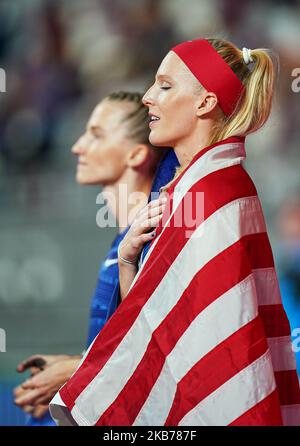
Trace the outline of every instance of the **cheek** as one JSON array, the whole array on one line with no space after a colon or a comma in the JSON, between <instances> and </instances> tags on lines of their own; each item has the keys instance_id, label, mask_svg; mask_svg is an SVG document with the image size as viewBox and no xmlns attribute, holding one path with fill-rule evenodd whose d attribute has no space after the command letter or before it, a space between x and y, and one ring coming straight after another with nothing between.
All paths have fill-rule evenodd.
<instances>
[{"instance_id":1,"label":"cheek","mask_svg":"<svg viewBox=\"0 0 300 446\"><path fill-rule=\"evenodd\" d=\"M118 178L123 172L125 164L124 156L122 152L120 150L109 154L109 155L106 162L107 168L115 178Z\"/></svg>"},{"instance_id":2,"label":"cheek","mask_svg":"<svg viewBox=\"0 0 300 446\"><path fill-rule=\"evenodd\" d=\"M90 166L97 169L97 168L106 167L110 164L110 157L111 157L109 148L110 147L105 144L101 143L97 143L95 142L91 147L91 148L88 154L88 162Z\"/></svg>"},{"instance_id":3,"label":"cheek","mask_svg":"<svg viewBox=\"0 0 300 446\"><path fill-rule=\"evenodd\" d=\"M166 115L166 128L178 135L183 133L186 134L192 131L194 122L194 118L192 110L190 104L185 103L182 101L178 101L173 107L169 109L168 113Z\"/></svg>"},{"instance_id":4,"label":"cheek","mask_svg":"<svg viewBox=\"0 0 300 446\"><path fill-rule=\"evenodd\" d=\"M124 151L121 144L110 146L104 148L98 155L96 161L98 166L105 175L109 176L113 179L117 179L122 173L124 169L125 163L125 158Z\"/></svg>"},{"instance_id":5,"label":"cheek","mask_svg":"<svg viewBox=\"0 0 300 446\"><path fill-rule=\"evenodd\" d=\"M170 124L174 124L180 127L185 127L193 121L194 116L193 109L193 105L189 97L182 96L182 95L177 94L172 97L168 98L168 101L163 101L165 102L162 106L163 115L170 120Z\"/></svg>"},{"instance_id":6,"label":"cheek","mask_svg":"<svg viewBox=\"0 0 300 446\"><path fill-rule=\"evenodd\" d=\"M180 111L177 116L176 123L176 127L178 131L178 132L187 134L191 132L193 128L194 120L193 114L192 114L190 109L187 108L185 111L183 108Z\"/></svg>"}]
</instances>

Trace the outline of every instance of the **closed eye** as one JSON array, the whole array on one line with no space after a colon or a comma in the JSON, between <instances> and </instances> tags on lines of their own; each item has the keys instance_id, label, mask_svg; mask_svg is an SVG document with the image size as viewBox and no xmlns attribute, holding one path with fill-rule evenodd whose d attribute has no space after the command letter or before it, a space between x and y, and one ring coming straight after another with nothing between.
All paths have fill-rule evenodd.
<instances>
[{"instance_id":1,"label":"closed eye","mask_svg":"<svg viewBox=\"0 0 300 446\"><path fill-rule=\"evenodd\" d=\"M98 139L102 138L103 134L102 133L95 130L96 131L93 131L91 132L93 137L96 139Z\"/></svg>"}]
</instances>

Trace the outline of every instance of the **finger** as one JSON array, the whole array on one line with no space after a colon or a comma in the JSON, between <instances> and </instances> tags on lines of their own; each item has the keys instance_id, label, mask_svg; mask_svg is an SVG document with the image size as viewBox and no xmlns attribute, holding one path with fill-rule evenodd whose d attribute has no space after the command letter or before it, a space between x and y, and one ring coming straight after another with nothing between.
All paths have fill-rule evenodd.
<instances>
[{"instance_id":1,"label":"finger","mask_svg":"<svg viewBox=\"0 0 300 446\"><path fill-rule=\"evenodd\" d=\"M137 222L132 234L136 237L138 237L142 234L149 231L149 229L151 229L157 227L159 223L163 216L163 213L159 213L159 214L151 218L147 218L141 221Z\"/></svg>"},{"instance_id":2,"label":"finger","mask_svg":"<svg viewBox=\"0 0 300 446\"><path fill-rule=\"evenodd\" d=\"M152 208L149 208L139 217L139 221L142 221L140 220L151 218L158 215L163 213L166 207L166 203L165 205L164 203Z\"/></svg>"},{"instance_id":3,"label":"finger","mask_svg":"<svg viewBox=\"0 0 300 446\"><path fill-rule=\"evenodd\" d=\"M159 199L155 199L148 202L141 210L141 211L146 210L144 209L151 207L149 208L157 206L161 200L158 198Z\"/></svg>"},{"instance_id":4,"label":"finger","mask_svg":"<svg viewBox=\"0 0 300 446\"><path fill-rule=\"evenodd\" d=\"M152 228L154 228L158 226L162 218L162 215L164 214L160 214L156 216L147 220L141 223L140 229L140 233L143 232L147 231Z\"/></svg>"},{"instance_id":5,"label":"finger","mask_svg":"<svg viewBox=\"0 0 300 446\"><path fill-rule=\"evenodd\" d=\"M166 195L161 194L158 199L154 200L153 200L149 203L152 203L156 201L161 202L159 203L164 203L166 202L168 198L167 197L167 193L164 194Z\"/></svg>"},{"instance_id":6,"label":"finger","mask_svg":"<svg viewBox=\"0 0 300 446\"><path fill-rule=\"evenodd\" d=\"M146 204L136 215L136 219L139 219L141 215L147 214L149 211L150 210L158 207L163 204L166 204L167 199L163 197L161 198L160 196L160 198L153 200Z\"/></svg>"},{"instance_id":7,"label":"finger","mask_svg":"<svg viewBox=\"0 0 300 446\"><path fill-rule=\"evenodd\" d=\"M31 378L30 378L23 383L22 386L23 389L28 390L36 388L44 384L42 383L41 383L38 375L41 375L39 374Z\"/></svg>"},{"instance_id":8,"label":"finger","mask_svg":"<svg viewBox=\"0 0 300 446\"><path fill-rule=\"evenodd\" d=\"M34 408L34 410L32 414L35 418L41 418L48 410L49 406L47 405L38 405L38 406Z\"/></svg>"},{"instance_id":9,"label":"finger","mask_svg":"<svg viewBox=\"0 0 300 446\"><path fill-rule=\"evenodd\" d=\"M30 390L31 389L35 388L35 386L33 385L31 380L30 379L26 381L22 384L22 387L25 392L26 391Z\"/></svg>"},{"instance_id":10,"label":"finger","mask_svg":"<svg viewBox=\"0 0 300 446\"><path fill-rule=\"evenodd\" d=\"M16 367L17 372L22 373L24 370L25 372L25 367L26 361L24 361L20 362L17 366L17 369Z\"/></svg>"},{"instance_id":11,"label":"finger","mask_svg":"<svg viewBox=\"0 0 300 446\"><path fill-rule=\"evenodd\" d=\"M167 197L160 197L157 199L153 200L149 202L146 206L147 207L151 209L151 208L159 206L159 205L166 204L167 200Z\"/></svg>"},{"instance_id":12,"label":"finger","mask_svg":"<svg viewBox=\"0 0 300 446\"><path fill-rule=\"evenodd\" d=\"M19 387L16 387L13 391L14 396L16 397L20 396L26 392L26 390L21 386L17 386Z\"/></svg>"},{"instance_id":13,"label":"finger","mask_svg":"<svg viewBox=\"0 0 300 446\"><path fill-rule=\"evenodd\" d=\"M30 367L30 375L33 376L34 376L44 370L44 368L43 367L39 368L35 367Z\"/></svg>"},{"instance_id":14,"label":"finger","mask_svg":"<svg viewBox=\"0 0 300 446\"><path fill-rule=\"evenodd\" d=\"M27 368L28 368L27 364L33 359L37 357L37 355L32 355L34 356L31 356L22 361L18 364L17 369L18 372L22 372Z\"/></svg>"},{"instance_id":15,"label":"finger","mask_svg":"<svg viewBox=\"0 0 300 446\"><path fill-rule=\"evenodd\" d=\"M143 208L140 212L141 213L137 216L139 220L141 218L145 215L150 215L154 212L160 209L164 209L166 205L166 198L165 200L161 199L156 199L158 200L154 200L148 203L148 205Z\"/></svg>"},{"instance_id":16,"label":"finger","mask_svg":"<svg viewBox=\"0 0 300 446\"><path fill-rule=\"evenodd\" d=\"M17 367L17 371L19 372L23 372L27 369L31 367L36 367L40 368L44 366L46 363L46 362L41 356L43 355L33 355L21 362Z\"/></svg>"},{"instance_id":17,"label":"finger","mask_svg":"<svg viewBox=\"0 0 300 446\"><path fill-rule=\"evenodd\" d=\"M153 239L156 235L156 230L152 230L152 231L142 234L134 240L133 245L134 243L134 248L137 249L141 250L146 242L147 242Z\"/></svg>"},{"instance_id":18,"label":"finger","mask_svg":"<svg viewBox=\"0 0 300 446\"><path fill-rule=\"evenodd\" d=\"M44 386L48 384L49 378L49 371L45 370L46 371L41 371L27 379L22 385L23 389L29 390L30 389L39 388Z\"/></svg>"},{"instance_id":19,"label":"finger","mask_svg":"<svg viewBox=\"0 0 300 446\"><path fill-rule=\"evenodd\" d=\"M23 407L22 406L22 410L28 414L33 414L34 410L34 406L27 405Z\"/></svg>"},{"instance_id":20,"label":"finger","mask_svg":"<svg viewBox=\"0 0 300 446\"><path fill-rule=\"evenodd\" d=\"M36 399L35 402L36 405L45 405L45 404L49 405L49 404L56 392L56 391L54 392L50 392L46 393L42 396Z\"/></svg>"},{"instance_id":21,"label":"finger","mask_svg":"<svg viewBox=\"0 0 300 446\"><path fill-rule=\"evenodd\" d=\"M140 236L141 242L142 246L143 245L149 241L150 240L154 239L155 235L156 237L156 232L155 230L150 232L149 232L145 234L143 234Z\"/></svg>"},{"instance_id":22,"label":"finger","mask_svg":"<svg viewBox=\"0 0 300 446\"><path fill-rule=\"evenodd\" d=\"M26 365L27 368L34 368L43 369L45 367L46 363L46 362L43 358L39 357L35 358L34 358L27 362Z\"/></svg>"},{"instance_id":23,"label":"finger","mask_svg":"<svg viewBox=\"0 0 300 446\"><path fill-rule=\"evenodd\" d=\"M34 389L27 392L23 395L22 396L15 399L15 404L19 406L34 405L36 400L42 396L44 394L45 390L46 389Z\"/></svg>"}]
</instances>

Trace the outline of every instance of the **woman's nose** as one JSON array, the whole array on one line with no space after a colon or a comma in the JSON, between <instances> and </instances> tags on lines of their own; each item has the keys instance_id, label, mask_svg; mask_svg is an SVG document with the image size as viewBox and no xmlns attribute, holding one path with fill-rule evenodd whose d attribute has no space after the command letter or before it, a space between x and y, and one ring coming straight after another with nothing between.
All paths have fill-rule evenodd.
<instances>
[{"instance_id":1,"label":"woman's nose","mask_svg":"<svg viewBox=\"0 0 300 446\"><path fill-rule=\"evenodd\" d=\"M152 87L147 90L147 91L144 95L142 99L143 104L146 106L153 105L153 100L151 96L151 93Z\"/></svg>"},{"instance_id":2,"label":"woman's nose","mask_svg":"<svg viewBox=\"0 0 300 446\"><path fill-rule=\"evenodd\" d=\"M82 135L75 143L72 147L71 150L72 153L78 155L82 154L84 152L85 148L84 139Z\"/></svg>"}]
</instances>

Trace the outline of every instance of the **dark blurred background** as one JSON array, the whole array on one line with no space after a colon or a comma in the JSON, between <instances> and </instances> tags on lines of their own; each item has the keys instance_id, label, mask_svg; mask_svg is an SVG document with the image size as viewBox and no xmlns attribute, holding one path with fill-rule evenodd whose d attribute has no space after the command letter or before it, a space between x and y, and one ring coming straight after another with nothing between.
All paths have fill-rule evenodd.
<instances>
[{"instance_id":1,"label":"dark blurred background","mask_svg":"<svg viewBox=\"0 0 300 446\"><path fill-rule=\"evenodd\" d=\"M144 90L151 82L160 62L171 46L185 39L217 36L227 38L240 46L273 48L280 56L280 73L272 116L265 127L247 140L247 168L254 180L262 200L279 274L285 306L293 319L293 327L300 326L300 124L300 94L292 91L292 70L300 65L300 1L200 0L0 0L0 67L6 71L6 92L0 93L0 327L6 331L6 352L0 352L0 425L20 425L25 421L22 412L11 404L11 389L23 378L15 372L16 363L32 353L80 353L85 346L89 300L95 285L99 264L115 233L115 229L101 229L96 226L98 188L77 186L74 176L76 163L69 150L83 130L90 112L103 95L119 89Z\"/></svg>"}]
</instances>

